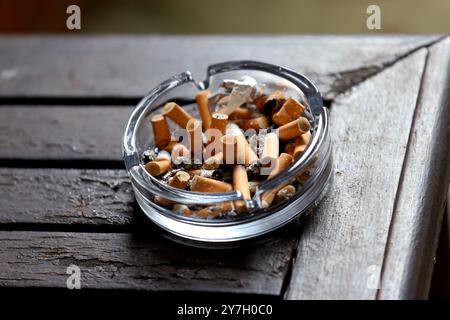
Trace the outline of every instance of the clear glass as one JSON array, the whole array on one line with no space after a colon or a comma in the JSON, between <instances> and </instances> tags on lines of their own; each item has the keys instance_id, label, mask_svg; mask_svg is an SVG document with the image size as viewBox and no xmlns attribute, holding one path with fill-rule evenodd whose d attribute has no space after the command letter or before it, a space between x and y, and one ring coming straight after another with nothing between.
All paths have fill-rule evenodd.
<instances>
[{"instance_id":1,"label":"clear glass","mask_svg":"<svg viewBox=\"0 0 450 320\"><path fill-rule=\"evenodd\" d=\"M289 69L275 65L253 61L234 61L208 66L206 81L196 82L190 72L179 74L163 82L142 99L131 115L126 128L123 140L123 152L125 165L131 180L138 204L151 220L171 233L181 237L201 242L216 243L228 243L257 237L270 232L283 226L295 219L318 201L330 182L332 174L332 148L329 133L328 109L324 106L319 92L313 83L303 75ZM194 116L198 116L194 95L200 90L207 89L215 93L223 79L238 79L244 75L249 75L259 83L264 83L267 91L282 89L290 96L302 101L307 108L305 113L312 123L311 140L302 155L286 170L269 180L262 182L258 187L252 199L247 201L248 213L244 214L230 215L222 219L206 219L186 216L176 213L162 205L156 199L163 198L181 205L201 207L220 206L243 199L242 194L238 191L222 193L202 193L172 188L147 173L140 161L143 152L154 145L150 117L160 110L166 101L176 101ZM313 166L314 170L310 170L308 179L302 182L294 196L287 200L271 206L265 209L261 208L261 195L274 188L293 180Z\"/></svg>"}]
</instances>

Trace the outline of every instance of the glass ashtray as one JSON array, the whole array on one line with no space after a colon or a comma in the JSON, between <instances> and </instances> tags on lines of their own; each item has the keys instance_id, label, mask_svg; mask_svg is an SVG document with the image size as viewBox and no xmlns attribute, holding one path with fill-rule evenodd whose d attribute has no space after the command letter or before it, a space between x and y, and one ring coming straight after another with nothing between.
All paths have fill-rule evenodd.
<instances>
[{"instance_id":1,"label":"glass ashtray","mask_svg":"<svg viewBox=\"0 0 450 320\"><path fill-rule=\"evenodd\" d=\"M196 81L191 73L187 71L167 79L147 94L138 104L129 118L123 138L123 158L138 203L147 217L180 240L189 238L192 242L207 244L224 244L235 243L267 234L293 221L314 205L318 203L331 182L332 172L332 148L329 130L328 109L323 106L323 101L317 88L308 78L292 70L276 65L254 61L232 61L212 65L207 68L206 81ZM305 106L304 116L310 121L310 140L306 147L287 169L270 179L262 182L256 187L250 199L244 199L241 191L231 191L216 193L197 192L175 188L149 174L142 163L142 158L145 151L155 146L155 139L151 121L152 117L160 113L167 102L175 102L194 116L200 118L195 98L198 91L207 90L213 93L221 90L224 79L239 79L244 76L251 77L268 92L281 91L287 96L297 99ZM222 207L239 201L245 203L246 213L233 212L214 216L186 215L179 211L179 207L200 213L202 209ZM287 184L291 181L295 182L295 192L286 201L279 201L267 207L263 205L262 197L269 192ZM165 205L156 199L164 199L171 205Z\"/></svg>"}]
</instances>

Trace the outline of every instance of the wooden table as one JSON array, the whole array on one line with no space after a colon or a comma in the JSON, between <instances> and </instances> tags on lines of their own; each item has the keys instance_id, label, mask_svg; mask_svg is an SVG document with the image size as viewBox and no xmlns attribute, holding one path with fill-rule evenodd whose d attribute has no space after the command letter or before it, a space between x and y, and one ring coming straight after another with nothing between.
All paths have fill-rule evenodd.
<instances>
[{"instance_id":1,"label":"wooden table","mask_svg":"<svg viewBox=\"0 0 450 320\"><path fill-rule=\"evenodd\" d=\"M166 292L179 291L266 295L294 299L390 299L427 297L449 180L449 103L450 39L438 36L365 37L361 36L313 36L247 37L219 36L179 37L33 37L0 37L0 287L47 287L66 288L67 266L76 265L81 269L81 288L138 289ZM327 197L312 214L304 219L300 229L285 234L272 243L233 251L210 251L183 247L163 238L159 229L148 221L137 207L121 158L121 136L128 116L140 97L169 76L187 70L203 80L206 66L211 63L237 59L252 59L285 65L305 74L317 83L330 109L335 164L334 183Z\"/></svg>"}]
</instances>

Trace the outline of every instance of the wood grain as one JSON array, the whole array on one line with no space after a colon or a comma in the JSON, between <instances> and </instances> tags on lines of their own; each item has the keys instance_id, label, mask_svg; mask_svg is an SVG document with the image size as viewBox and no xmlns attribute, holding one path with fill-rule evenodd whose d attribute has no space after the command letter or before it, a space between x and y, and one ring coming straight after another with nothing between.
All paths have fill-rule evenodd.
<instances>
[{"instance_id":1,"label":"wood grain","mask_svg":"<svg viewBox=\"0 0 450 320\"><path fill-rule=\"evenodd\" d=\"M0 168L0 225L9 224L34 224L75 225L124 226L132 224L136 220L136 215L140 216L141 212L134 212L135 206L135 201L130 182L125 170L87 170L37 169L14 169Z\"/></svg>"},{"instance_id":2,"label":"wood grain","mask_svg":"<svg viewBox=\"0 0 450 320\"><path fill-rule=\"evenodd\" d=\"M148 228L147 233L110 233L136 225L142 214L136 207L128 178L123 170L37 169L0 168L0 230L38 230L42 223L64 231L73 226L105 228L109 233L0 231L0 287L65 287L67 265L75 264L81 267L83 287L158 290L208 291L281 295L290 299L375 299L418 298L426 296L440 222L443 196L449 181L449 81L448 76L450 51L448 40L429 47L429 58L422 81L427 49L417 49L434 41L437 37L322 37L296 36L270 37L226 37L126 37L122 38L0 37L0 99L33 98L95 99L138 98L167 76L189 69L202 81L207 63L244 58L283 64L305 73L315 81L327 98L337 97L332 105L331 118L336 173L330 193L308 219L298 245L291 233L277 238L278 242L235 251L210 251L181 247L162 238L160 230ZM0 159L32 159L121 161L120 137L132 106L2 106L0 110Z\"/></svg>"},{"instance_id":3,"label":"wood grain","mask_svg":"<svg viewBox=\"0 0 450 320\"><path fill-rule=\"evenodd\" d=\"M450 70L450 41L446 40L433 46L429 50L429 54L410 138L402 175L403 177L397 198L386 254L379 295L380 299L424 299L428 297L440 228L444 211L446 193L450 180L450 82L448 70Z\"/></svg>"},{"instance_id":4,"label":"wood grain","mask_svg":"<svg viewBox=\"0 0 450 320\"><path fill-rule=\"evenodd\" d=\"M121 144L123 132L129 116L132 111L133 107L92 107L88 106L84 107L54 106L50 107L38 106L16 106L12 107L2 106L1 110L0 125L0 158L7 159L59 159L82 160L111 160L122 161Z\"/></svg>"},{"instance_id":5,"label":"wood grain","mask_svg":"<svg viewBox=\"0 0 450 320\"><path fill-rule=\"evenodd\" d=\"M374 299L377 292L377 280L382 266L387 236L407 143L426 55L426 50L422 49L354 88L346 95L339 96L331 106L331 131L334 143L335 177L334 182L328 195L315 211L301 236L289 286L285 297L292 299ZM396 90L398 84L402 84L402 90Z\"/></svg>"},{"instance_id":6,"label":"wood grain","mask_svg":"<svg viewBox=\"0 0 450 320\"><path fill-rule=\"evenodd\" d=\"M192 71L197 80L204 80L207 65L228 60L250 59L285 65L311 77L325 96L331 98L358 82L380 70L408 52L430 43L439 38L434 36L285 36L186 36L114 37L56 37L31 36L33 37L0 37L0 97L40 97L44 96L57 97L65 96L80 97L137 97L142 96L163 80L175 74L188 70Z\"/></svg>"},{"instance_id":7,"label":"wood grain","mask_svg":"<svg viewBox=\"0 0 450 320\"><path fill-rule=\"evenodd\" d=\"M276 242L267 245L237 250L208 251L181 246L157 236L138 234L35 232L10 232L0 231L0 287L47 287L66 288L66 281L69 275L65 273L69 265L77 265L81 271L81 288L103 288L178 291L226 292L276 295L280 294L284 276L287 270L294 243L292 239L280 239Z\"/></svg>"}]
</instances>

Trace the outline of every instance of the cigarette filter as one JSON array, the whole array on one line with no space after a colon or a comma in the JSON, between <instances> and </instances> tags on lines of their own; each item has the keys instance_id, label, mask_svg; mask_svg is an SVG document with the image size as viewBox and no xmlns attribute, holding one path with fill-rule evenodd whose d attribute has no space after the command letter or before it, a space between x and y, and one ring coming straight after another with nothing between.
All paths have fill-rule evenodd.
<instances>
[{"instance_id":1,"label":"cigarette filter","mask_svg":"<svg viewBox=\"0 0 450 320\"><path fill-rule=\"evenodd\" d=\"M170 102L165 104L162 110L163 110L163 114L169 118L174 122L180 126L180 127L185 128L189 120L194 119L193 117L180 106L174 102Z\"/></svg>"},{"instance_id":2,"label":"cigarette filter","mask_svg":"<svg viewBox=\"0 0 450 320\"><path fill-rule=\"evenodd\" d=\"M237 165L233 167L232 177L233 181L233 187L235 191L240 191L246 201L252 198L250 194L248 178L246 168L242 165ZM242 212L247 211L247 208L245 202L241 200L236 201L235 205L238 212Z\"/></svg>"},{"instance_id":3,"label":"cigarette filter","mask_svg":"<svg viewBox=\"0 0 450 320\"><path fill-rule=\"evenodd\" d=\"M222 136L226 133L226 130L228 122L228 115L219 113L213 113L211 117L211 124L210 129L218 130ZM208 141L212 143L212 136L215 136L216 132L214 132L214 135L208 135Z\"/></svg>"},{"instance_id":4,"label":"cigarette filter","mask_svg":"<svg viewBox=\"0 0 450 320\"><path fill-rule=\"evenodd\" d=\"M242 107L238 107L229 115L229 119L231 120L242 119L249 119L253 118L260 113L258 112L257 112L253 109Z\"/></svg>"},{"instance_id":5,"label":"cigarette filter","mask_svg":"<svg viewBox=\"0 0 450 320\"><path fill-rule=\"evenodd\" d=\"M283 125L299 118L303 113L305 109L305 107L296 100L291 98L289 98L282 106L272 117L273 122L278 125Z\"/></svg>"},{"instance_id":6,"label":"cigarette filter","mask_svg":"<svg viewBox=\"0 0 450 320\"><path fill-rule=\"evenodd\" d=\"M222 149L224 161L227 164L244 164L247 166L254 162L258 160L256 153L251 149L244 135L234 135L226 134L221 139L223 145Z\"/></svg>"},{"instance_id":7,"label":"cigarette filter","mask_svg":"<svg viewBox=\"0 0 450 320\"><path fill-rule=\"evenodd\" d=\"M190 174L184 171L178 171L171 179L170 177L168 184L172 187L181 189L185 189L187 186L190 179Z\"/></svg>"},{"instance_id":8,"label":"cigarette filter","mask_svg":"<svg viewBox=\"0 0 450 320\"><path fill-rule=\"evenodd\" d=\"M292 139L301 135L307 132L310 128L310 124L308 120L304 117L301 117L284 125L279 127L277 130L278 130L278 135L280 140L284 141Z\"/></svg>"},{"instance_id":9,"label":"cigarette filter","mask_svg":"<svg viewBox=\"0 0 450 320\"><path fill-rule=\"evenodd\" d=\"M265 129L269 127L269 122L266 116L262 115L261 115L254 118L246 119L236 119L235 122L244 130L254 129L256 130Z\"/></svg>"},{"instance_id":10,"label":"cigarette filter","mask_svg":"<svg viewBox=\"0 0 450 320\"><path fill-rule=\"evenodd\" d=\"M311 134L309 131L296 138L295 142L295 146L293 154L294 158L297 158L303 153L307 146L311 138Z\"/></svg>"},{"instance_id":11,"label":"cigarette filter","mask_svg":"<svg viewBox=\"0 0 450 320\"><path fill-rule=\"evenodd\" d=\"M163 159L161 160L156 160L148 162L145 166L146 171L153 176L158 176L166 172L170 169L171 161L167 159Z\"/></svg>"},{"instance_id":12,"label":"cigarette filter","mask_svg":"<svg viewBox=\"0 0 450 320\"><path fill-rule=\"evenodd\" d=\"M161 149L167 146L171 140L171 135L169 127L167 122L164 116L160 114L159 114L152 116L151 121L153 130L153 134L155 143L156 146Z\"/></svg>"},{"instance_id":13,"label":"cigarette filter","mask_svg":"<svg viewBox=\"0 0 450 320\"><path fill-rule=\"evenodd\" d=\"M200 159L202 158L203 146L203 142L201 122L195 119L191 119L186 126L186 129L188 133L189 145L191 153L193 154L195 159Z\"/></svg>"},{"instance_id":14,"label":"cigarette filter","mask_svg":"<svg viewBox=\"0 0 450 320\"><path fill-rule=\"evenodd\" d=\"M274 164L277 159L279 155L279 141L278 137L276 133L270 132L265 135L264 140L264 146L261 158L261 161L262 165L270 165Z\"/></svg>"},{"instance_id":15,"label":"cigarette filter","mask_svg":"<svg viewBox=\"0 0 450 320\"><path fill-rule=\"evenodd\" d=\"M208 98L210 93L206 90L202 91L200 91L196 96L196 100L200 116L201 117L203 130L205 130L209 129L211 122L211 115L208 102Z\"/></svg>"},{"instance_id":16,"label":"cigarette filter","mask_svg":"<svg viewBox=\"0 0 450 320\"><path fill-rule=\"evenodd\" d=\"M178 214L181 214L185 216L191 216L192 214L192 213L188 206L181 204L174 204L173 207L173 211Z\"/></svg>"},{"instance_id":17,"label":"cigarette filter","mask_svg":"<svg viewBox=\"0 0 450 320\"><path fill-rule=\"evenodd\" d=\"M206 192L215 193L232 191L232 185L229 184L225 182L212 179L204 177L197 175L196 175L192 178L191 185L191 190L193 191L202 192Z\"/></svg>"}]
</instances>

